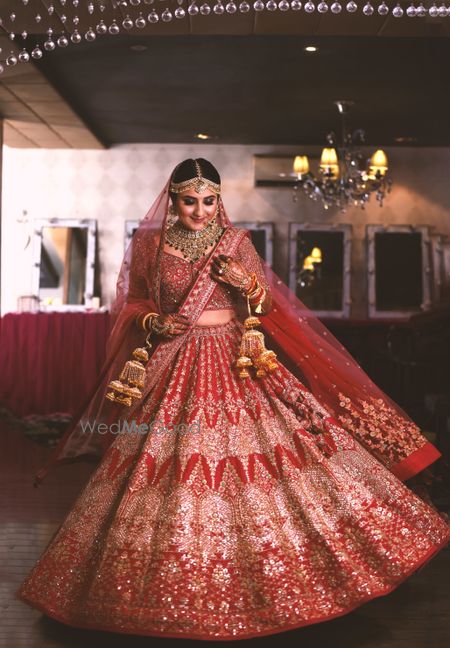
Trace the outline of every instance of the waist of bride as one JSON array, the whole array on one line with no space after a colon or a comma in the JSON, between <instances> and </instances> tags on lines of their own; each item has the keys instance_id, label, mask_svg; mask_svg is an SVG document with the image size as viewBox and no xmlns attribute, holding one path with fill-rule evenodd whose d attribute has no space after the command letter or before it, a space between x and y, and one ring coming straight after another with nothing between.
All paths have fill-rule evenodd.
<instances>
[{"instance_id":1,"label":"waist of bride","mask_svg":"<svg viewBox=\"0 0 450 648\"><path fill-rule=\"evenodd\" d=\"M223 324L227 323L236 317L236 311L233 309L220 309L218 310L213 310L205 311L201 314L196 323L196 326L208 326L218 324Z\"/></svg>"}]
</instances>

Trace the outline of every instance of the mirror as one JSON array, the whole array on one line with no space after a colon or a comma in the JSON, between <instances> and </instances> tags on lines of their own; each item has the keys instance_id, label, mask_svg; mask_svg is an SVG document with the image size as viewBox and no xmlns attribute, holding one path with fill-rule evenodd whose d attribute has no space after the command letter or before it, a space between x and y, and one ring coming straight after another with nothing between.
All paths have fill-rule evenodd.
<instances>
[{"instance_id":1,"label":"mirror","mask_svg":"<svg viewBox=\"0 0 450 648\"><path fill-rule=\"evenodd\" d=\"M429 233L427 227L399 226L367 226L368 258L369 316L374 317L405 317L430 307L430 278L431 268L430 264Z\"/></svg>"},{"instance_id":2,"label":"mirror","mask_svg":"<svg viewBox=\"0 0 450 648\"><path fill-rule=\"evenodd\" d=\"M442 246L442 254L443 274L443 278L442 293L445 298L450 297L450 242L446 241L443 241Z\"/></svg>"},{"instance_id":3,"label":"mirror","mask_svg":"<svg viewBox=\"0 0 450 648\"><path fill-rule=\"evenodd\" d=\"M77 220L61 219L35 220L33 285L33 294L38 296L40 309L52 310L57 309L64 310L83 309L91 306L94 289L95 267L96 221L89 219Z\"/></svg>"},{"instance_id":4,"label":"mirror","mask_svg":"<svg viewBox=\"0 0 450 648\"><path fill-rule=\"evenodd\" d=\"M293 172L293 166L295 155L288 156L282 155L261 155L253 155L254 167L254 171L255 187L269 187L292 186L297 182L297 177Z\"/></svg>"},{"instance_id":5,"label":"mirror","mask_svg":"<svg viewBox=\"0 0 450 648\"><path fill-rule=\"evenodd\" d=\"M273 230L274 232L273 223L267 222L264 223L258 221L254 222L236 222L235 227L246 229L250 231L252 242L258 253L268 264L271 268L273 263L273 243L274 237Z\"/></svg>"},{"instance_id":6,"label":"mirror","mask_svg":"<svg viewBox=\"0 0 450 648\"><path fill-rule=\"evenodd\" d=\"M351 225L313 225L294 223L289 224L289 285L291 289L301 301L319 316L337 316L348 317L350 313L350 267Z\"/></svg>"}]
</instances>

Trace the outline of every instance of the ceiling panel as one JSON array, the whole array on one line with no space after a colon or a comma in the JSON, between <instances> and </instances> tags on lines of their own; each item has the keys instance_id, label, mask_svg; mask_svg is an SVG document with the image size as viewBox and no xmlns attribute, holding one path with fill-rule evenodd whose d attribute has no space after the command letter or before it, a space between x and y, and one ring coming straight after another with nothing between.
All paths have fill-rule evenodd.
<instances>
[{"instance_id":1,"label":"ceiling panel","mask_svg":"<svg viewBox=\"0 0 450 648\"><path fill-rule=\"evenodd\" d=\"M129 142L193 142L197 132L211 134L215 143L323 144L328 130L339 129L339 118L333 102L339 98L355 101L350 124L367 129L367 142L372 145L394 145L397 137L414 137L419 145L450 145L448 85L450 81L450 41L446 39L401 39L370 37L314 37L314 44L320 48L318 54L308 55L302 49L312 38L297 36L191 36L162 38L118 36L113 41L106 39L59 52L42 60L40 69L102 142L110 145ZM130 49L136 42L147 49L139 53ZM429 119L430 106L433 106L433 120Z\"/></svg>"},{"instance_id":2,"label":"ceiling panel","mask_svg":"<svg viewBox=\"0 0 450 648\"><path fill-rule=\"evenodd\" d=\"M4 132L3 141L5 145L18 147L83 148L103 148L103 144L98 139L86 126L70 106L63 99L56 89L32 63L7 67L1 77L0 86L0 115L4 121ZM3 36L0 40L0 46L4 47L6 42L8 49L17 55L19 49L16 44ZM69 128L69 132L57 131L62 128Z\"/></svg>"},{"instance_id":3,"label":"ceiling panel","mask_svg":"<svg viewBox=\"0 0 450 648\"><path fill-rule=\"evenodd\" d=\"M219 17L213 14L206 16L199 16L191 19L191 33L198 34L249 35L253 33L255 21L255 12L250 12L246 14L237 13L231 15L229 14Z\"/></svg>"},{"instance_id":4,"label":"ceiling panel","mask_svg":"<svg viewBox=\"0 0 450 648\"><path fill-rule=\"evenodd\" d=\"M315 34L321 18L321 15L317 13L311 14L296 11L284 12L265 12L256 13L255 22L255 34L270 35L310 35Z\"/></svg>"},{"instance_id":5,"label":"ceiling panel","mask_svg":"<svg viewBox=\"0 0 450 648\"><path fill-rule=\"evenodd\" d=\"M428 16L424 18L412 18L414 19L402 18L398 19L390 15L380 31L379 35L389 37L444 37L449 33L449 18L444 19L438 18L431 18Z\"/></svg>"},{"instance_id":6,"label":"ceiling panel","mask_svg":"<svg viewBox=\"0 0 450 648\"><path fill-rule=\"evenodd\" d=\"M42 129L34 130L34 142L56 143L59 137L60 145L98 147L127 142L193 142L197 132L209 132L217 143L322 143L329 128L339 126L333 101L342 97L356 101L352 119L366 127L369 143L393 144L398 136L414 137L421 145L450 145L447 90L450 81L447 61L450 57L450 19L401 19L363 16L360 10L355 14L310 14L300 11L199 16L153 25L116 36L97 36L94 43L83 42L45 54L41 62L7 67L0 78L0 111L12 122L9 129L16 142L21 125L42 124ZM30 21L27 40L7 38L8 28L18 29L19 17L26 11L20 0L2 0L3 31L0 40L4 55L47 39ZM66 27L72 25L74 10L70 0L63 7L59 1L41 0L42 16L53 1L55 11L51 23L57 37L63 28L62 15L67 15ZM109 26L114 18L121 21L108 0L106 12L89 15L83 2L79 32L95 26L101 16ZM155 0L153 4L123 9L122 17L148 14L154 5L160 11L166 4ZM305 55L304 46L312 43L320 47L317 55ZM7 17L12 10L18 15L13 25ZM31 138L30 129L24 129L24 138ZM433 105L433 121L427 117Z\"/></svg>"},{"instance_id":7,"label":"ceiling panel","mask_svg":"<svg viewBox=\"0 0 450 648\"><path fill-rule=\"evenodd\" d=\"M356 36L366 35L371 36L376 36L388 18L375 14L369 18L361 13L351 14L347 14L344 20L336 20L336 16L330 13L322 15L316 31L317 35L326 35L337 36L341 35Z\"/></svg>"}]
</instances>

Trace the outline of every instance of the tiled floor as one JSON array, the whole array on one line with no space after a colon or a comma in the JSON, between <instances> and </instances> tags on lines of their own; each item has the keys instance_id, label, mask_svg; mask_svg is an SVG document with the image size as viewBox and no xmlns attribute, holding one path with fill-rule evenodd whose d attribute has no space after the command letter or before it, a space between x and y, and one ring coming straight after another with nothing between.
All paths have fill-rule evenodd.
<instances>
[{"instance_id":1,"label":"tiled floor","mask_svg":"<svg viewBox=\"0 0 450 648\"><path fill-rule=\"evenodd\" d=\"M165 646L171 640L79 630L66 626L46 617L14 598L13 594L56 530L92 470L92 466L85 463L57 469L37 490L32 487L32 477L36 469L43 464L47 451L24 437L20 431L10 430L0 426L0 477L1 497L0 530L1 580L0 589L0 645L8 648L117 647L125 648ZM260 645L276 645L280 642L294 642L301 648L325 647L340 648L442 648L450 646L450 593L448 587L450 572L450 548L441 551L434 559L391 594L368 603L349 615L324 623L285 633L239 643L256 642ZM180 645L197 644L204 647L208 643L183 640ZM210 642L222 647L224 642Z\"/></svg>"}]
</instances>

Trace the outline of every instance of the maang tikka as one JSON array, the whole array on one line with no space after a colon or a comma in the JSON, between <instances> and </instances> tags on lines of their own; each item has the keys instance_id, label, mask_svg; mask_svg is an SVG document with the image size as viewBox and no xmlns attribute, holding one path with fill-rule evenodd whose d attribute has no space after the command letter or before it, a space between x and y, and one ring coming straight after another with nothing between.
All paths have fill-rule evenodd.
<instances>
[{"instance_id":1,"label":"maang tikka","mask_svg":"<svg viewBox=\"0 0 450 648\"><path fill-rule=\"evenodd\" d=\"M196 171L196 175L195 177L182 182L177 183L171 182L169 190L172 193L180 193L193 188L197 193L202 193L208 189L220 195L221 186L218 184L202 176L202 172L199 164L197 160L194 160Z\"/></svg>"}]
</instances>

